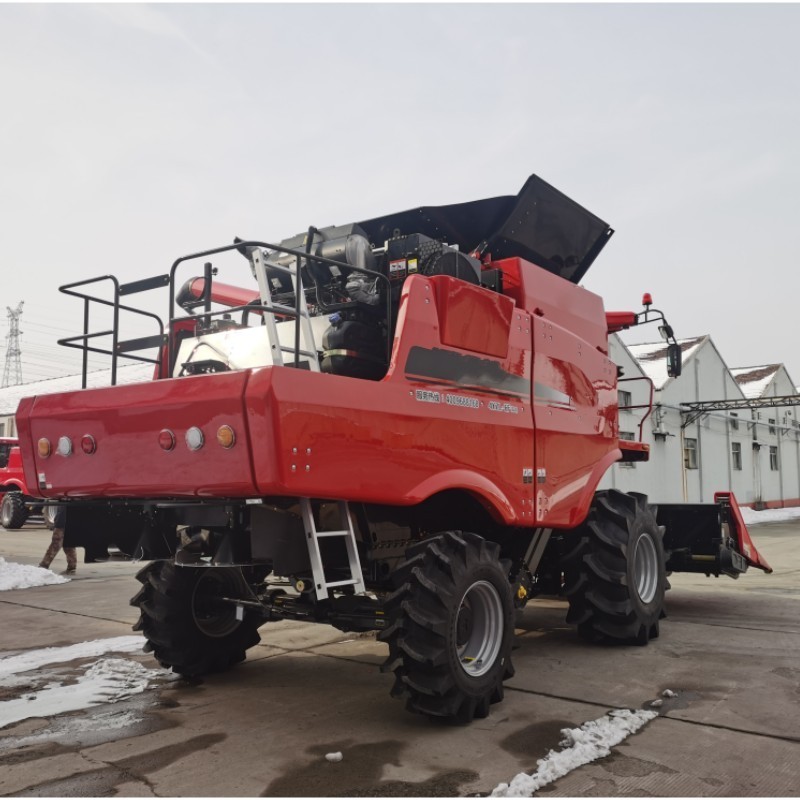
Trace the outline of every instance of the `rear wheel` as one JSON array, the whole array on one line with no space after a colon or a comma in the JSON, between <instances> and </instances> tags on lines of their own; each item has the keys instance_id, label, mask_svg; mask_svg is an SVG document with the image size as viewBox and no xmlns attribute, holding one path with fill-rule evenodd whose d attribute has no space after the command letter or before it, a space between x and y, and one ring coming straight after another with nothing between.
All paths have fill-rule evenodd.
<instances>
[{"instance_id":1,"label":"rear wheel","mask_svg":"<svg viewBox=\"0 0 800 800\"><path fill-rule=\"evenodd\" d=\"M249 591L241 569L232 567L179 567L168 561L157 561L149 564L136 575L143 587L130 603L140 609L140 618L133 629L142 631L147 640L144 651L152 652L160 664L188 677L223 671L245 659L246 650L261 641L257 629L264 619L246 610L243 619L237 619L236 606L222 598L244 598Z\"/></svg>"},{"instance_id":2,"label":"rear wheel","mask_svg":"<svg viewBox=\"0 0 800 800\"><path fill-rule=\"evenodd\" d=\"M605 638L627 643L644 644L659 635L659 619L664 616L664 595L668 587L662 528L657 525L654 508L648 505L646 495L609 490L598 492L586 523L579 532L575 546L563 557L562 563L565 579L565 591L570 605L567 621L577 625L580 634L589 639Z\"/></svg>"},{"instance_id":3,"label":"rear wheel","mask_svg":"<svg viewBox=\"0 0 800 800\"><path fill-rule=\"evenodd\" d=\"M471 533L447 532L414 546L407 551L406 560L394 573L398 588L385 602L388 626L378 637L389 644L390 654L381 670L395 672L393 696L404 697L409 710L433 716L451 718L464 722L487 716L490 704L503 699L503 680L512 676L511 653L514 611L512 593L507 573L499 561L499 546Z\"/></svg>"},{"instance_id":4,"label":"rear wheel","mask_svg":"<svg viewBox=\"0 0 800 800\"><path fill-rule=\"evenodd\" d=\"M0 522L5 529L19 529L24 525L28 517L28 511L20 491L7 491L3 496L0 508Z\"/></svg>"},{"instance_id":5,"label":"rear wheel","mask_svg":"<svg viewBox=\"0 0 800 800\"><path fill-rule=\"evenodd\" d=\"M45 524L48 529L53 530L55 526L55 518L58 508L58 506L47 505L42 508L42 514Z\"/></svg>"}]
</instances>

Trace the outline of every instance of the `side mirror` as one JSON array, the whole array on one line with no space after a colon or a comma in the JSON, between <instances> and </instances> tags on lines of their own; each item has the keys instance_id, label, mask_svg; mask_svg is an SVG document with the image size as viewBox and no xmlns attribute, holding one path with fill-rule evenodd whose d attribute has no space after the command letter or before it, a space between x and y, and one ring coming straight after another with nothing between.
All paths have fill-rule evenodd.
<instances>
[{"instance_id":1,"label":"side mirror","mask_svg":"<svg viewBox=\"0 0 800 800\"><path fill-rule=\"evenodd\" d=\"M667 372L669 377L680 377L682 370L682 353L681 346L677 343L670 343L667 348Z\"/></svg>"}]
</instances>

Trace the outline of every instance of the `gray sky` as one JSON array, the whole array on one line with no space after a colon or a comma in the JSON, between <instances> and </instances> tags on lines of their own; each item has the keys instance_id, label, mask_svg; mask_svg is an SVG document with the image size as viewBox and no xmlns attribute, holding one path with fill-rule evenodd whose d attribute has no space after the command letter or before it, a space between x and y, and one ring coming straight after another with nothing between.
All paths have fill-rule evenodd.
<instances>
[{"instance_id":1,"label":"gray sky","mask_svg":"<svg viewBox=\"0 0 800 800\"><path fill-rule=\"evenodd\" d=\"M517 192L534 172L610 223L617 231L584 282L604 298L607 309L638 309L642 291L650 291L681 337L710 333L730 367L782 362L800 384L797 229L800 179L800 5L323 5L0 6L0 81L4 109L0 121L0 255L3 279L1 312L24 299L22 350L25 381L75 370L75 361L53 343L57 337L79 332L81 305L56 291L61 283L113 272L126 282L165 272L177 256L230 242L234 235L276 242L309 227L342 224L420 205L458 202ZM645 328L626 340L651 341L658 332Z\"/></svg>"}]
</instances>

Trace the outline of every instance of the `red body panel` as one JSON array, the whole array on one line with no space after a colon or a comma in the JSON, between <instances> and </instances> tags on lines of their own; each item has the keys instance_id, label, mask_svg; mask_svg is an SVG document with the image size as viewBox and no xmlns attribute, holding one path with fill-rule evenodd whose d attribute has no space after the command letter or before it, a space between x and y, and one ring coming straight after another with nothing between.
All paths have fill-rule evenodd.
<instances>
[{"instance_id":1,"label":"red body panel","mask_svg":"<svg viewBox=\"0 0 800 800\"><path fill-rule=\"evenodd\" d=\"M21 403L17 419L30 477L44 496L218 497L299 496L409 505L448 489L466 489L482 502L497 520L509 525L573 527L586 515L595 488L607 467L618 459L616 369L607 357L606 322L601 300L590 292L515 258L495 264L504 270L508 297L446 277L411 276L404 285L391 364L384 380L372 381L281 367L268 367L38 397ZM36 440L45 436L55 445L64 434L73 439L73 455L38 458ZM194 424L203 430L206 445L194 453L184 445L185 430ZM233 426L238 440L229 451L216 443L216 429L224 423ZM158 446L158 433L165 427L176 433L176 447L168 453ZM96 437L97 451L89 456L80 451L80 437L87 432Z\"/></svg>"},{"instance_id":2,"label":"red body panel","mask_svg":"<svg viewBox=\"0 0 800 800\"><path fill-rule=\"evenodd\" d=\"M20 449L18 445L18 440L13 438L2 438L0 441L4 445L8 447L8 459L6 465L0 468L0 491L14 490L18 490L24 494L29 494L25 480Z\"/></svg>"}]
</instances>

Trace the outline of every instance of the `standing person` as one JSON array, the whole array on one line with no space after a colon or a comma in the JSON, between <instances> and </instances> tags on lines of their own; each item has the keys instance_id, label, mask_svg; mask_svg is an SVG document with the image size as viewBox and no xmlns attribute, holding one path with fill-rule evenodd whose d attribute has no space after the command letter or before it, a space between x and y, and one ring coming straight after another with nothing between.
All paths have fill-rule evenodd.
<instances>
[{"instance_id":1,"label":"standing person","mask_svg":"<svg viewBox=\"0 0 800 800\"><path fill-rule=\"evenodd\" d=\"M51 542L39 566L43 568L48 569L53 560L63 545L65 532L66 510L65 506L58 506L54 518L54 525ZM76 572L77 560L77 552L75 547L63 547L67 562L66 574L73 574Z\"/></svg>"}]
</instances>

